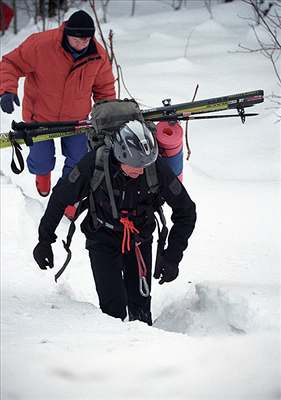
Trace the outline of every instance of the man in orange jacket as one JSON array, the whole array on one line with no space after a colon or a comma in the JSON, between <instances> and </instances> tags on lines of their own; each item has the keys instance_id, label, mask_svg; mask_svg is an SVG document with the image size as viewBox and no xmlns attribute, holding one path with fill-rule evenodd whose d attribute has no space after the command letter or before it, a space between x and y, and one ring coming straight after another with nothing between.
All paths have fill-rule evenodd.
<instances>
[{"instance_id":1,"label":"man in orange jacket","mask_svg":"<svg viewBox=\"0 0 281 400\"><path fill-rule=\"evenodd\" d=\"M1 79L0 88L0 104L2 111L11 114L14 110L14 103L19 106L20 102L17 94L19 77L25 77L23 102L22 109L23 120L27 122L36 121L62 121L87 119L92 107L92 95L94 101L115 98L114 79L112 68L105 50L94 38L95 28L93 19L85 11L77 11L69 19L58 28L43 32L31 34L18 48L3 56L0 66ZM36 186L40 195L45 196L49 194L51 186L51 172L55 166L55 148L53 140L35 143L30 147L30 151L27 161L28 168L31 173L36 175ZM87 151L87 138L83 135L61 138L62 155L66 156L62 176L67 175ZM73 217L75 213L75 206L69 206L66 210L66 215Z\"/></svg>"}]
</instances>

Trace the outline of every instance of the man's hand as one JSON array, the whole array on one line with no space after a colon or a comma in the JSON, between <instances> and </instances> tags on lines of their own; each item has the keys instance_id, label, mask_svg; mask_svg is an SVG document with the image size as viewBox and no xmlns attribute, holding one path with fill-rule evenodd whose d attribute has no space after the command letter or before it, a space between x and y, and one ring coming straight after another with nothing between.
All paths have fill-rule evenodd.
<instances>
[{"instance_id":1,"label":"man's hand","mask_svg":"<svg viewBox=\"0 0 281 400\"><path fill-rule=\"evenodd\" d=\"M1 108L3 112L10 114L14 111L14 103L18 106L20 106L20 102L18 97L16 94L7 92L1 96L0 103Z\"/></svg>"},{"instance_id":2,"label":"man's hand","mask_svg":"<svg viewBox=\"0 0 281 400\"><path fill-rule=\"evenodd\" d=\"M46 270L47 268L48 267L53 268L54 266L54 259L51 244L42 242L39 242L36 246L33 251L33 256L38 265L41 269Z\"/></svg>"},{"instance_id":3,"label":"man's hand","mask_svg":"<svg viewBox=\"0 0 281 400\"><path fill-rule=\"evenodd\" d=\"M165 258L164 254L160 259L157 266L156 266L154 274L154 278L159 279L160 277L159 284L162 284L161 285L166 282L170 282L176 279L179 273L178 263L173 263L169 261Z\"/></svg>"}]
</instances>

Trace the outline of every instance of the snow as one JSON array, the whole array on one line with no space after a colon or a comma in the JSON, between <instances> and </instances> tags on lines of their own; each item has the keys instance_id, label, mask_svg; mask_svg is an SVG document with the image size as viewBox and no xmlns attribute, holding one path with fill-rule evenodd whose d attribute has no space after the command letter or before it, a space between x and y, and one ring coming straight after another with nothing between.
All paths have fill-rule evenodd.
<instances>
[{"instance_id":1,"label":"snow","mask_svg":"<svg viewBox=\"0 0 281 400\"><path fill-rule=\"evenodd\" d=\"M32 257L32 251L37 241L37 229L48 200L37 196L33 178L26 170L18 177L10 171L11 150L1 150L1 400L111 399L266 400L280 399L280 123L267 96L265 103L253 107L259 114L242 125L239 118L189 122L189 137L192 154L184 169L184 184L197 205L198 222L180 267L180 276L175 282L161 286L153 282L153 312L155 323L151 328L139 322L121 322L100 312L83 237L78 228L73 240L71 264L56 285L53 274L62 266L66 255L61 245L70 224L64 218L57 231L59 239L54 246L56 269L47 272L39 270ZM159 106L163 98L171 98L173 103L191 100L195 87L199 83L197 100L264 88L266 95L279 92L270 61L257 54L237 53L239 43L255 47L255 40L245 18L252 15L247 5L237 0L228 4L213 4L213 20L201 1L188 1L187 8L177 12L172 10L167 1L137 2L136 14L132 19L127 1L110 2L108 23L103 25L104 34L113 29L117 60L121 64L127 87L142 104L148 107ZM38 29L31 21L16 37L10 33L2 38L1 53L5 54ZM13 115L1 114L1 131L9 130L11 120L21 121L21 111L18 107ZM57 145L57 167L53 175L53 184L58 179L63 160ZM19 94L22 99L23 83L21 79ZM123 88L121 97L128 97Z\"/></svg>"}]
</instances>

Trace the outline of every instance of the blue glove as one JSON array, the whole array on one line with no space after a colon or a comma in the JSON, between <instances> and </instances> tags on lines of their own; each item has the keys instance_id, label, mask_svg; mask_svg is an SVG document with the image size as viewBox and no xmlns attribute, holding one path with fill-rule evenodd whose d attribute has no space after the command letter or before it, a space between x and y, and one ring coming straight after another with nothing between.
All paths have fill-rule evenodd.
<instances>
[{"instance_id":1,"label":"blue glove","mask_svg":"<svg viewBox=\"0 0 281 400\"><path fill-rule=\"evenodd\" d=\"M1 108L3 112L10 114L14 111L14 103L18 106L20 106L20 102L18 97L16 94L7 92L1 96L0 103Z\"/></svg>"},{"instance_id":2,"label":"blue glove","mask_svg":"<svg viewBox=\"0 0 281 400\"><path fill-rule=\"evenodd\" d=\"M165 254L164 256L161 256L159 261L156 266L154 274L154 278L159 279L160 277L159 284L161 285L166 282L170 282L176 279L179 273L178 263L173 263L165 258Z\"/></svg>"}]
</instances>

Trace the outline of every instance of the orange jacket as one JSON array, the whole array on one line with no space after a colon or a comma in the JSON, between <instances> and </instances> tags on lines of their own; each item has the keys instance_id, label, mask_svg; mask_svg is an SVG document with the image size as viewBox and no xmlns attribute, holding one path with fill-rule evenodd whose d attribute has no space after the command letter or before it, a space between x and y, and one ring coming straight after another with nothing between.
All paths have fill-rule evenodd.
<instances>
[{"instance_id":1,"label":"orange jacket","mask_svg":"<svg viewBox=\"0 0 281 400\"><path fill-rule=\"evenodd\" d=\"M91 95L95 101L103 99L115 99L114 79L111 66L106 53L102 46L93 38L93 44L97 51L85 57L74 61L71 54L62 47L63 25L58 28L44 32L32 34L18 48L3 56L0 66L0 95L6 92L17 93L19 77L26 77L24 85L23 109L23 121L57 121L83 119L87 117L91 110Z\"/></svg>"}]
</instances>

